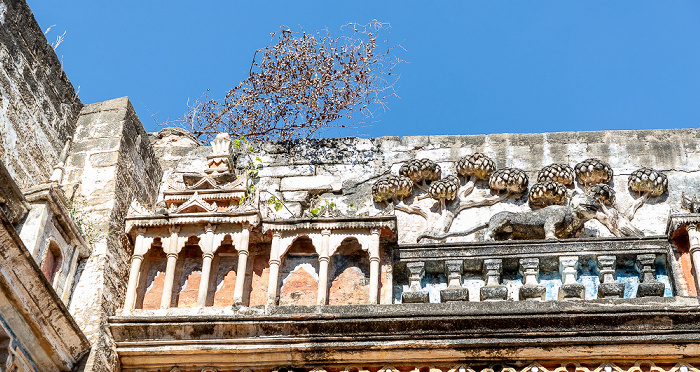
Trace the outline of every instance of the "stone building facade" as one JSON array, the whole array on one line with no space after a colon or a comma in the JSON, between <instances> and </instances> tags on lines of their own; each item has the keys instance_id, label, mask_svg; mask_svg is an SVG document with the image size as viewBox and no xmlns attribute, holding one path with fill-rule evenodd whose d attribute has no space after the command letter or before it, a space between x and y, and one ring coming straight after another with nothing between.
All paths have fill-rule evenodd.
<instances>
[{"instance_id":1,"label":"stone building facade","mask_svg":"<svg viewBox=\"0 0 700 372\"><path fill-rule=\"evenodd\" d=\"M83 106L24 0L0 0L0 125L0 360L0 370L14 371L423 372L697 372L700 366L698 280L700 261L700 205L695 196L700 185L700 131L693 129L495 135L316 139L250 144L221 134L205 145L183 129L169 128L147 134L127 97Z\"/></svg>"}]
</instances>

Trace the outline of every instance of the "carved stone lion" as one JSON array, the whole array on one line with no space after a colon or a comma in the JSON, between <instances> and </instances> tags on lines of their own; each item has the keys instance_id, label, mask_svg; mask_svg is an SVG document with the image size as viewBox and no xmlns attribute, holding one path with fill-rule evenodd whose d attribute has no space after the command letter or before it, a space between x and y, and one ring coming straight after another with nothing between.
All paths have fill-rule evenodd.
<instances>
[{"instance_id":1,"label":"carved stone lion","mask_svg":"<svg viewBox=\"0 0 700 372\"><path fill-rule=\"evenodd\" d=\"M486 228L484 240L529 239L561 239L579 236L583 231L584 223L596 216L599 206L594 195L583 193L573 195L570 202L567 206L553 205L537 210L518 212L500 212L492 216L488 222L474 227L468 230L437 235L424 234L419 237L418 241L425 238L439 240L443 240L452 236L465 236Z\"/></svg>"}]
</instances>

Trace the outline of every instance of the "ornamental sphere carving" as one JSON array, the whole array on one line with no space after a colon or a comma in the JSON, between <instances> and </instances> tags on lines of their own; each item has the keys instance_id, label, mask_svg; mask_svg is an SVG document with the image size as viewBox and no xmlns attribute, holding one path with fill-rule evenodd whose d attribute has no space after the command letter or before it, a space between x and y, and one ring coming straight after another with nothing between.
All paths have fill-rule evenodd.
<instances>
[{"instance_id":1,"label":"ornamental sphere carving","mask_svg":"<svg viewBox=\"0 0 700 372\"><path fill-rule=\"evenodd\" d=\"M612 206L615 201L615 191L610 185L606 184L596 184L587 189L586 193L593 196L598 200L602 201L606 206Z\"/></svg>"},{"instance_id":2,"label":"ornamental sphere carving","mask_svg":"<svg viewBox=\"0 0 700 372\"><path fill-rule=\"evenodd\" d=\"M400 167L399 172L400 176L405 176L411 179L415 183L419 183L425 181L435 181L440 179L441 175L441 167L434 161L425 158L423 159L415 159L405 163Z\"/></svg>"},{"instance_id":3,"label":"ornamental sphere carving","mask_svg":"<svg viewBox=\"0 0 700 372\"><path fill-rule=\"evenodd\" d=\"M435 181L431 183L428 189L428 194L432 199L439 200L452 200L456 198L459 189L460 183L459 179L455 175L451 175L445 178Z\"/></svg>"},{"instance_id":4,"label":"ornamental sphere carving","mask_svg":"<svg viewBox=\"0 0 700 372\"><path fill-rule=\"evenodd\" d=\"M475 154L464 156L457 161L457 172L461 175L467 178L472 177L472 176L483 180L487 180L496 169L496 164L492 159L482 153L473 153Z\"/></svg>"},{"instance_id":5,"label":"ornamental sphere carving","mask_svg":"<svg viewBox=\"0 0 700 372\"><path fill-rule=\"evenodd\" d=\"M649 168L641 168L631 173L628 179L628 185L631 191L642 193L648 193L650 196L657 197L661 195L667 190L668 184L667 178L664 174Z\"/></svg>"},{"instance_id":6,"label":"ornamental sphere carving","mask_svg":"<svg viewBox=\"0 0 700 372\"><path fill-rule=\"evenodd\" d=\"M531 187L528 196L530 205L533 207L544 207L552 205L565 205L567 200L567 189L563 184L552 181L545 181L543 182L538 182Z\"/></svg>"},{"instance_id":7,"label":"ornamental sphere carving","mask_svg":"<svg viewBox=\"0 0 700 372\"><path fill-rule=\"evenodd\" d=\"M613 172L609 164L601 160L594 158L589 158L580 163L577 164L574 169L580 183L586 186L588 185L601 184L609 184L612 180L613 176Z\"/></svg>"},{"instance_id":8,"label":"ornamental sphere carving","mask_svg":"<svg viewBox=\"0 0 700 372\"><path fill-rule=\"evenodd\" d=\"M489 187L494 190L499 191L504 191L515 194L519 194L527 190L528 184L528 179L527 175L523 170L515 168L503 168L492 173L489 179Z\"/></svg>"},{"instance_id":9,"label":"ornamental sphere carving","mask_svg":"<svg viewBox=\"0 0 700 372\"><path fill-rule=\"evenodd\" d=\"M379 203L395 200L401 200L411 195L413 190L413 183L409 177L392 175L388 175L379 179L372 187L372 194L375 201Z\"/></svg>"},{"instance_id":10,"label":"ornamental sphere carving","mask_svg":"<svg viewBox=\"0 0 700 372\"><path fill-rule=\"evenodd\" d=\"M537 178L537 182L553 181L567 186L573 185L574 181L574 170L567 164L553 163L541 169L538 173Z\"/></svg>"}]
</instances>

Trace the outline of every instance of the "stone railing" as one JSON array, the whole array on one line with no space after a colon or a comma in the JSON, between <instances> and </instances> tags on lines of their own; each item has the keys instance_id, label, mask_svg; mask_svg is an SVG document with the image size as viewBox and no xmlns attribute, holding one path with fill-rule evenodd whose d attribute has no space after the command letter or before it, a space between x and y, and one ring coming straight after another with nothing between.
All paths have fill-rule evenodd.
<instances>
[{"instance_id":1,"label":"stone railing","mask_svg":"<svg viewBox=\"0 0 700 372\"><path fill-rule=\"evenodd\" d=\"M669 260L669 243L665 237L650 237L637 239L610 238L602 239L577 239L554 241L517 241L420 245L403 245L394 249L394 302L415 303L462 301L525 300L589 300L601 298L671 297L677 287Z\"/></svg>"}]
</instances>

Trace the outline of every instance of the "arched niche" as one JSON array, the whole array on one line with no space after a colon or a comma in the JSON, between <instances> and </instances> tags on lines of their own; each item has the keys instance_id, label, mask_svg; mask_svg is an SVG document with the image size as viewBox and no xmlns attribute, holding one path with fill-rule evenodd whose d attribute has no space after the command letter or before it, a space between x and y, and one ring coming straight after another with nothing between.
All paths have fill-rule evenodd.
<instances>
[{"instance_id":1,"label":"arched niche","mask_svg":"<svg viewBox=\"0 0 700 372\"><path fill-rule=\"evenodd\" d=\"M280 306L291 305L315 305L317 300L318 292L318 278L319 266L317 250L308 236L303 235L296 238L292 243L281 260L280 275L280 279L278 283L279 303Z\"/></svg>"},{"instance_id":2,"label":"arched niche","mask_svg":"<svg viewBox=\"0 0 700 372\"><path fill-rule=\"evenodd\" d=\"M48 246L45 250L44 257L42 261L41 269L47 279L51 285L55 287L54 283L56 282L60 274L60 270L63 264L63 256L60 248L58 244L53 240L49 240Z\"/></svg>"},{"instance_id":3,"label":"arched niche","mask_svg":"<svg viewBox=\"0 0 700 372\"><path fill-rule=\"evenodd\" d=\"M350 237L343 240L330 258L329 271L329 278L328 301L328 305L342 305L365 304L369 303L369 289L370 267L368 252L363 249L357 238Z\"/></svg>"},{"instance_id":4,"label":"arched niche","mask_svg":"<svg viewBox=\"0 0 700 372\"><path fill-rule=\"evenodd\" d=\"M250 258L250 266L249 270L250 276L250 284L247 279L244 286L243 299L243 304L250 306L265 305L267 300L267 293L269 281L269 277L270 243L261 243L259 244L252 244L249 246Z\"/></svg>"},{"instance_id":5,"label":"arched niche","mask_svg":"<svg viewBox=\"0 0 700 372\"><path fill-rule=\"evenodd\" d=\"M151 310L160 308L164 284L165 272L167 261L167 257L162 246L162 241L160 237L154 237L152 243L144 257L141 269L139 284L137 290L137 296L135 308L140 309L147 309Z\"/></svg>"},{"instance_id":6,"label":"arched niche","mask_svg":"<svg viewBox=\"0 0 700 372\"><path fill-rule=\"evenodd\" d=\"M205 306L231 306L233 303L233 298L237 274L238 254L233 244L231 234L226 234L223 238L220 246L216 249L212 263L212 271L210 277L208 296Z\"/></svg>"},{"instance_id":7,"label":"arched niche","mask_svg":"<svg viewBox=\"0 0 700 372\"><path fill-rule=\"evenodd\" d=\"M186 241L184 246L178 255L177 264L175 270L175 279L173 285L173 293L171 299L171 307L177 307L184 308L197 306L197 302L202 268L202 250L200 246L200 238L195 235L190 235Z\"/></svg>"}]
</instances>

